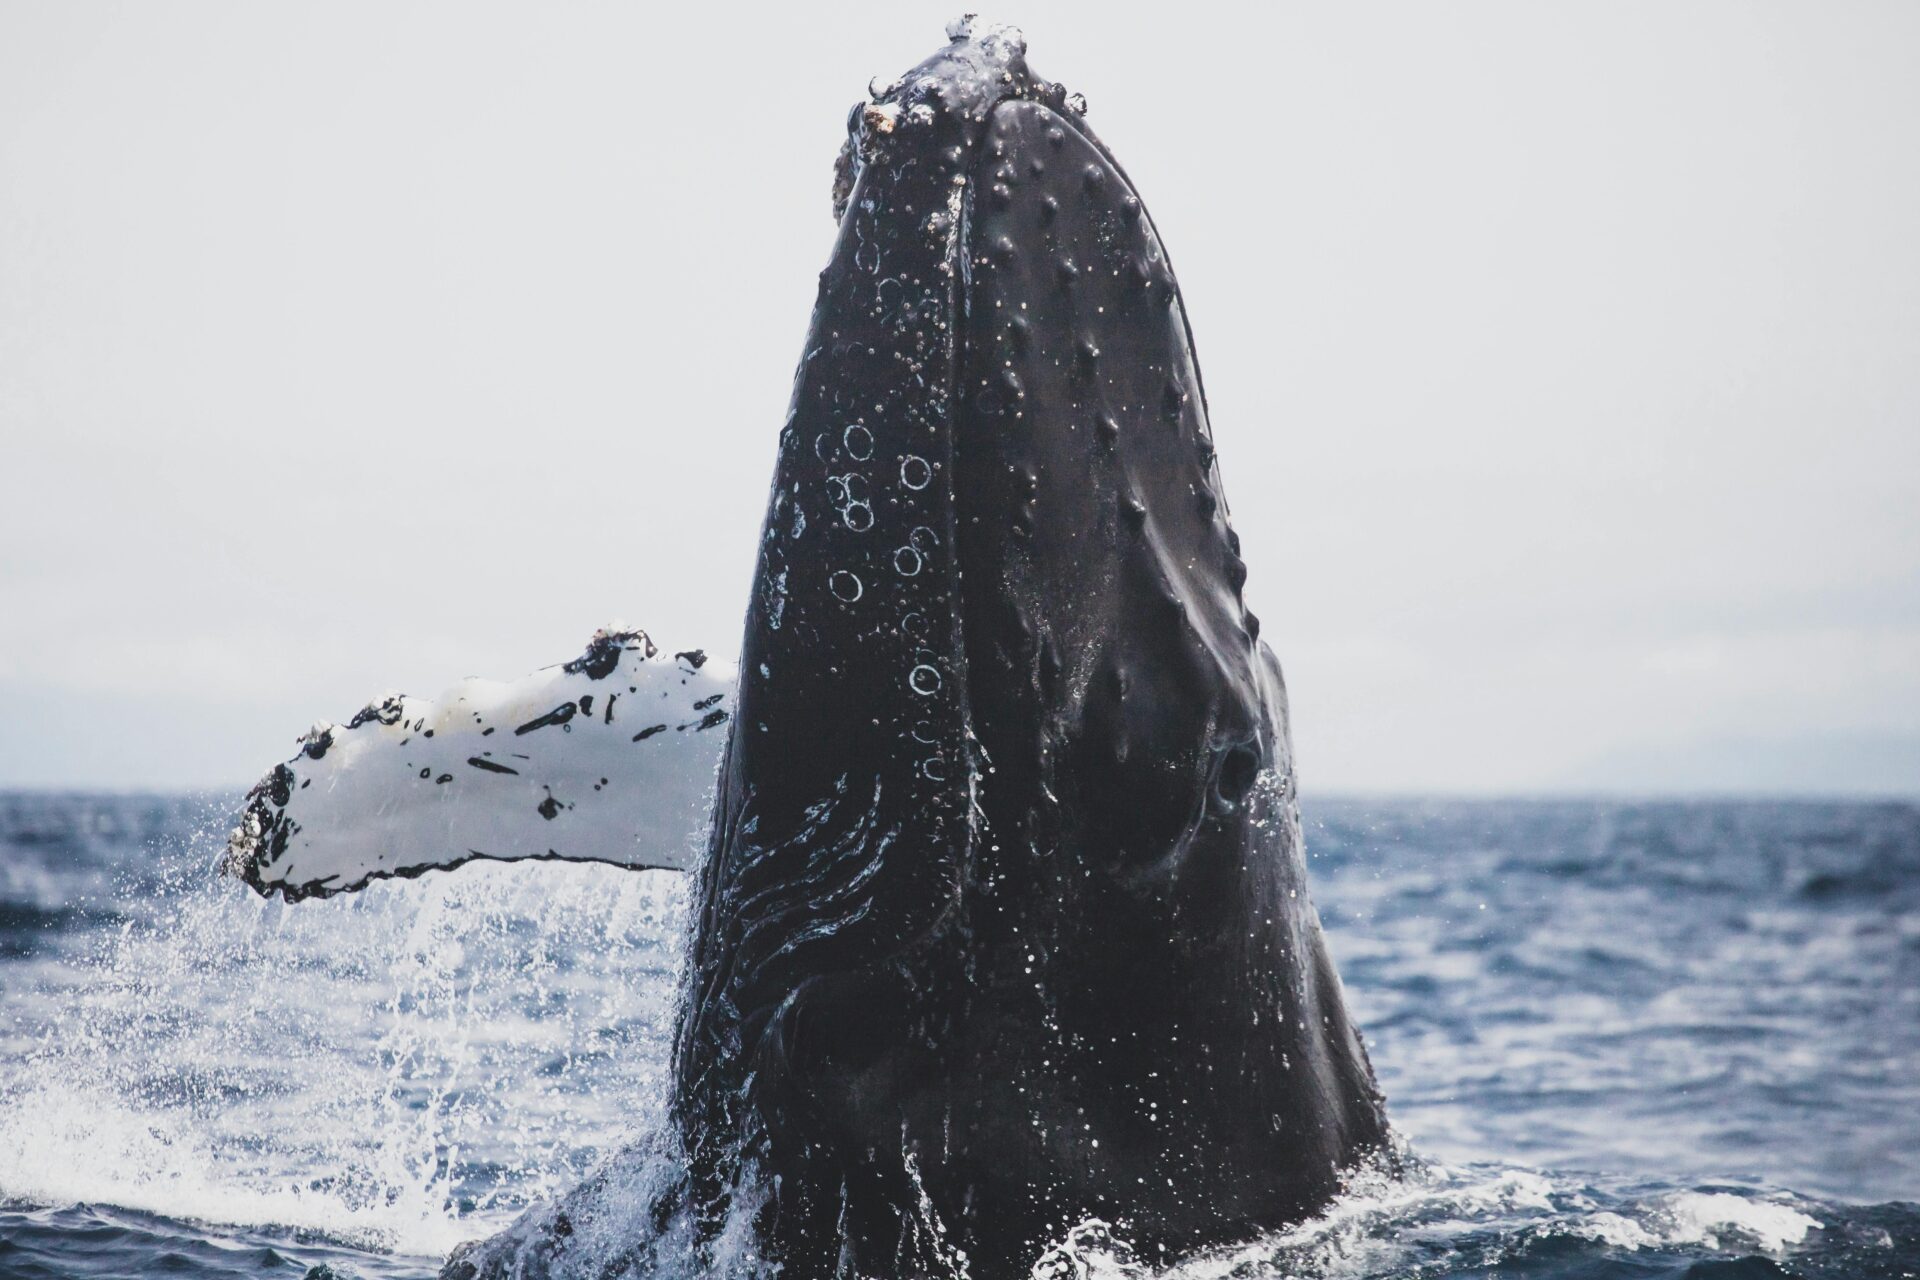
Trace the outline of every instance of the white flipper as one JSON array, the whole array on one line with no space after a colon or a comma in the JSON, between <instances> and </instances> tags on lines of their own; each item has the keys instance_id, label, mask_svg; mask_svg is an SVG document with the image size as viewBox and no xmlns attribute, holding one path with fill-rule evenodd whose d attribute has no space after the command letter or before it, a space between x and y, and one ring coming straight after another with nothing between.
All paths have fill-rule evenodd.
<instances>
[{"instance_id":1,"label":"white flipper","mask_svg":"<svg viewBox=\"0 0 1920 1280\"><path fill-rule=\"evenodd\" d=\"M726 739L735 675L731 664L708 660L700 650L662 655L642 631L597 633L582 657L513 682L467 680L432 701L393 694L366 708L344 726L319 724L303 738L301 752L254 787L221 866L267 896L280 892L289 902L356 890L376 878L409 877L479 858L595 861L636 868L688 868L703 849L711 789Z\"/></svg>"}]
</instances>

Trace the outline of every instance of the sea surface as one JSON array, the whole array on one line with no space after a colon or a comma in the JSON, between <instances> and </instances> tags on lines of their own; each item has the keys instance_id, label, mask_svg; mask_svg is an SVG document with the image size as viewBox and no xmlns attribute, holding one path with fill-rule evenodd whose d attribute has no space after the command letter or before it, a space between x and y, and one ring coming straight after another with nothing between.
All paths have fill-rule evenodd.
<instances>
[{"instance_id":1,"label":"sea surface","mask_svg":"<svg viewBox=\"0 0 1920 1280\"><path fill-rule=\"evenodd\" d=\"M1920 807L1897 803L1307 799L1305 817L1315 896L1409 1159L1402 1176L1363 1175L1324 1217L1156 1272L1090 1229L1063 1244L1057 1276L1282 1277L1898 1277L1920 1272ZM660 1117L685 913L681 876L591 866L478 864L328 902L272 904L211 873L235 799L0 794L0 1277L430 1277L453 1244L490 1233L647 1135Z\"/></svg>"}]
</instances>

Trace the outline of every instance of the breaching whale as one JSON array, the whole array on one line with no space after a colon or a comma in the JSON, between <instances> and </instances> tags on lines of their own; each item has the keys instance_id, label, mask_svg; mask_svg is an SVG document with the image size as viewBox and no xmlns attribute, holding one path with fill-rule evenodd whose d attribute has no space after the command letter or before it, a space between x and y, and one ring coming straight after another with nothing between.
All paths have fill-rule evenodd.
<instances>
[{"instance_id":1,"label":"breaching whale","mask_svg":"<svg viewBox=\"0 0 1920 1280\"><path fill-rule=\"evenodd\" d=\"M1166 254L1133 185L1086 123L1084 101L1030 72L1019 32L960 22L946 47L854 108L834 190L839 225L783 427L737 669L658 653L639 633L603 634L582 658L517 686L464 685L430 705L389 698L343 729L322 726L252 794L228 864L259 891L312 896L479 857L568 857L695 870L690 946L673 1065L671 1120L682 1172L655 1207L710 1241L746 1213L758 1254L786 1276L1021 1276L1074 1225L1097 1218L1152 1257L1249 1234L1322 1208L1352 1165L1387 1146L1385 1111L1307 893L1284 684L1241 593L1247 573L1228 516L1185 310ZM534 1274L563 1264L573 1223L549 1213L539 1241L465 1254L448 1274ZM684 841L689 811L708 811L704 852Z\"/></svg>"}]
</instances>

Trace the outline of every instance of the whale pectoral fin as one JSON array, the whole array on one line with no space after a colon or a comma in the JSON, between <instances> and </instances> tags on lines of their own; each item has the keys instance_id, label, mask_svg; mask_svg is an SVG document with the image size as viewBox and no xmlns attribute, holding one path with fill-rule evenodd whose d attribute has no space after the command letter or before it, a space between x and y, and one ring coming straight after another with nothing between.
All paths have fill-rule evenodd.
<instances>
[{"instance_id":1,"label":"whale pectoral fin","mask_svg":"<svg viewBox=\"0 0 1920 1280\"><path fill-rule=\"evenodd\" d=\"M715 772L726 742L734 692L734 670L697 650L665 655L640 631L602 631L579 658L511 682L468 679L431 701L395 694L367 706L346 725L317 725L305 735L299 755L275 768L251 791L220 867L268 897L278 892L291 901L357 890L373 879L413 876L477 859L594 861L632 868L689 868L702 850Z\"/></svg>"}]
</instances>

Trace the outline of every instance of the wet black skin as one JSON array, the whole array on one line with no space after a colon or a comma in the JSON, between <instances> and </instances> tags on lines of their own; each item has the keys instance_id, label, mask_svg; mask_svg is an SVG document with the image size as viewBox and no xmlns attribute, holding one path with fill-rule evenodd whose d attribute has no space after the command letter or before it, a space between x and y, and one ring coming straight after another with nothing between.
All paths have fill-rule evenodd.
<instances>
[{"instance_id":1,"label":"wet black skin","mask_svg":"<svg viewBox=\"0 0 1920 1280\"><path fill-rule=\"evenodd\" d=\"M1246 573L1228 517L1185 316L1169 262L1130 183L1059 88L1031 76L1018 46L962 37L853 118L851 190L784 426L741 658L741 681L696 916L672 1107L692 1168L691 1206L715 1227L756 1187L761 1246L793 1276L950 1274L1020 1277L1063 1230L1091 1216L1111 1221L1149 1258L1303 1217L1331 1198L1340 1173L1386 1141L1383 1108L1306 892L1281 673L1240 596Z\"/></svg>"}]
</instances>

